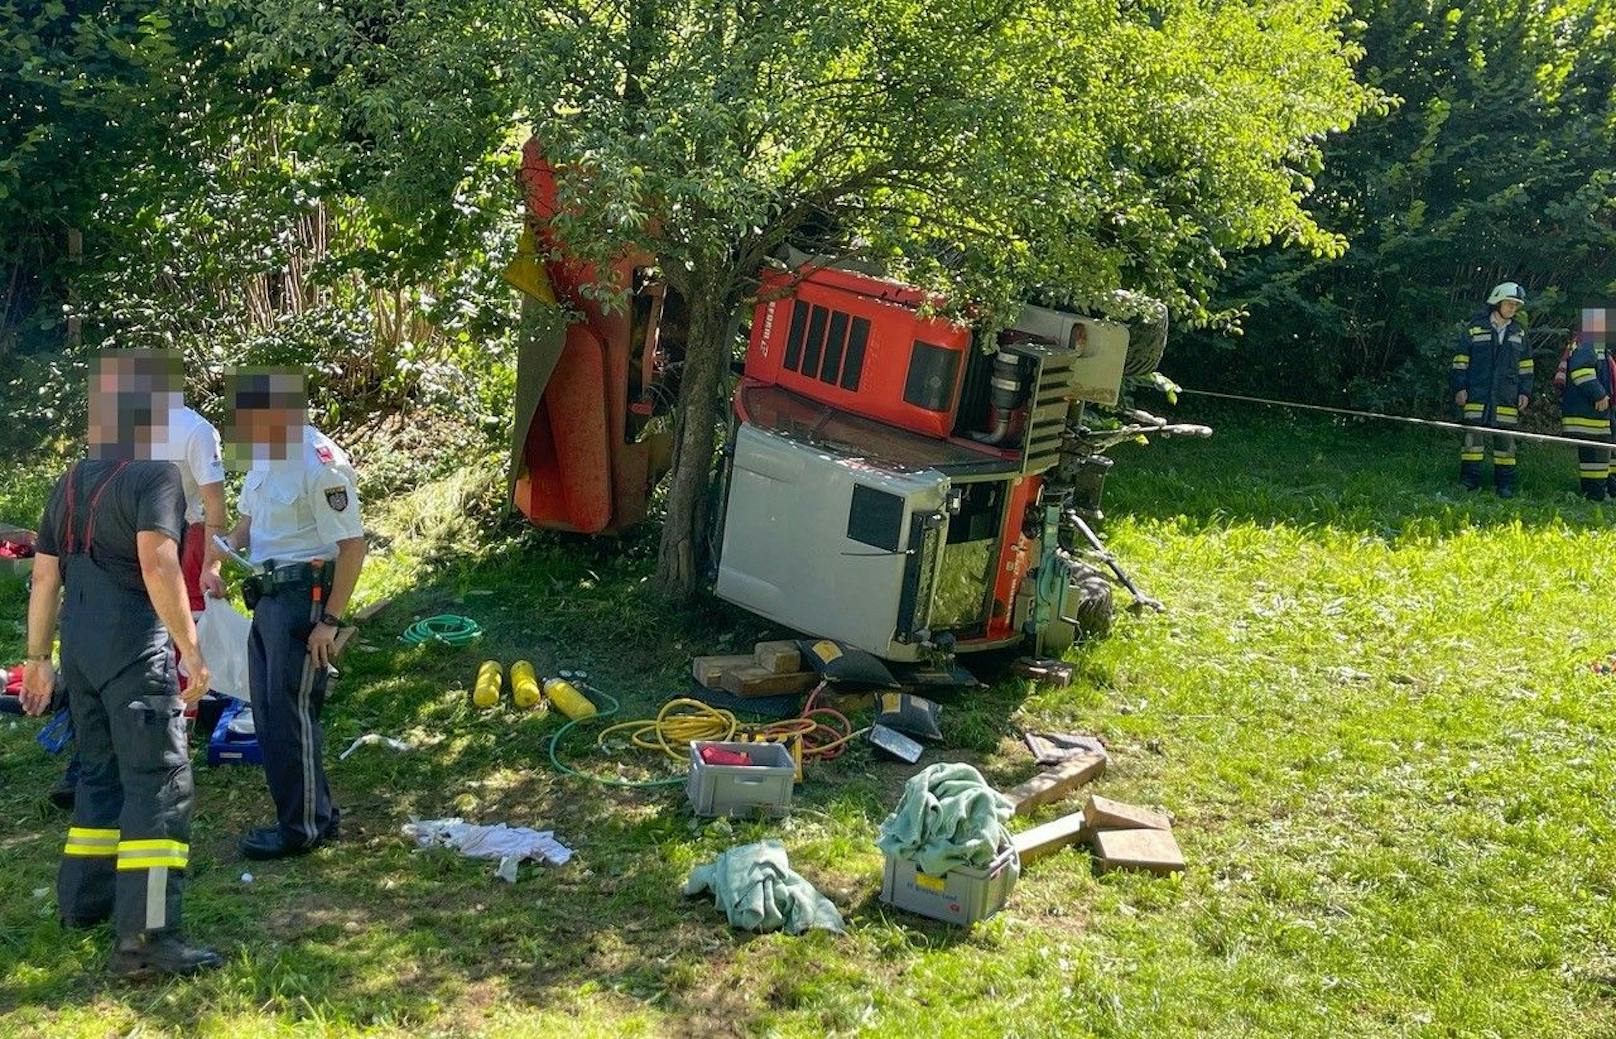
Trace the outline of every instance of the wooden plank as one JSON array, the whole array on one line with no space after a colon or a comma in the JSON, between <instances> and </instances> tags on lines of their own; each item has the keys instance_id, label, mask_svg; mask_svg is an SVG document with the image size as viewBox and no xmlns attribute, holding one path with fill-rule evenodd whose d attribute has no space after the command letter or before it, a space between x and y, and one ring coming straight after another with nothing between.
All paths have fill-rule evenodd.
<instances>
[{"instance_id":1,"label":"wooden plank","mask_svg":"<svg viewBox=\"0 0 1616 1039\"><path fill-rule=\"evenodd\" d=\"M1052 854L1069 845L1086 841L1091 835L1082 811L1069 814L1014 835L1013 842L1023 866L1029 863Z\"/></svg>"},{"instance_id":2,"label":"wooden plank","mask_svg":"<svg viewBox=\"0 0 1616 1039\"><path fill-rule=\"evenodd\" d=\"M741 697L760 697L800 693L805 693L818 683L818 676L812 672L803 672L787 674L774 674L754 664L724 671L721 681L721 689Z\"/></svg>"},{"instance_id":3,"label":"wooden plank","mask_svg":"<svg viewBox=\"0 0 1616 1039\"><path fill-rule=\"evenodd\" d=\"M727 671L742 667L755 666L752 655L729 655L727 656L699 656L692 659L692 677L697 683L705 688L718 689L722 687L722 675Z\"/></svg>"},{"instance_id":4,"label":"wooden plank","mask_svg":"<svg viewBox=\"0 0 1616 1039\"><path fill-rule=\"evenodd\" d=\"M348 645L356 634L358 629L349 625L339 630L334 640L332 648L332 660L340 659L346 650Z\"/></svg>"},{"instance_id":5,"label":"wooden plank","mask_svg":"<svg viewBox=\"0 0 1616 1039\"><path fill-rule=\"evenodd\" d=\"M1011 666L1011 674L1058 687L1070 686L1076 670L1073 665L1053 658L1040 658L1022 657L1014 661Z\"/></svg>"},{"instance_id":6,"label":"wooden plank","mask_svg":"<svg viewBox=\"0 0 1616 1039\"><path fill-rule=\"evenodd\" d=\"M1161 875L1183 870L1186 863L1171 831L1154 829L1100 830L1093 835L1092 842L1101 869L1138 869Z\"/></svg>"},{"instance_id":7,"label":"wooden plank","mask_svg":"<svg viewBox=\"0 0 1616 1039\"><path fill-rule=\"evenodd\" d=\"M359 610L354 614L353 619L356 624L361 624L370 620L392 605L394 597L386 597L367 605Z\"/></svg>"},{"instance_id":8,"label":"wooden plank","mask_svg":"<svg viewBox=\"0 0 1616 1039\"><path fill-rule=\"evenodd\" d=\"M802 670L801 652L795 640L776 640L757 643L754 650L754 658L757 665L774 674L798 673Z\"/></svg>"},{"instance_id":9,"label":"wooden plank","mask_svg":"<svg viewBox=\"0 0 1616 1039\"><path fill-rule=\"evenodd\" d=\"M1090 828L1094 830L1143 829L1171 830L1171 822L1168 816L1155 810L1112 800L1098 795L1091 795L1082 812Z\"/></svg>"},{"instance_id":10,"label":"wooden plank","mask_svg":"<svg viewBox=\"0 0 1616 1039\"><path fill-rule=\"evenodd\" d=\"M1103 774L1106 764L1106 756L1097 754L1084 754L1054 768L1043 772L1017 787L1004 793L1015 803L1015 814L1026 815L1036 808L1064 797L1079 786L1092 781Z\"/></svg>"}]
</instances>

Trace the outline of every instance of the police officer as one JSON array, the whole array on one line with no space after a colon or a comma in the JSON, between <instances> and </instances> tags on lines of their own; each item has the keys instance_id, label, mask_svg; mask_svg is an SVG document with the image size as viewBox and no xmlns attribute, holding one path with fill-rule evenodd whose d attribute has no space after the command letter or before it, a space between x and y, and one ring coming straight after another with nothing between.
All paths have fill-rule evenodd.
<instances>
[{"instance_id":1,"label":"police officer","mask_svg":"<svg viewBox=\"0 0 1616 1039\"><path fill-rule=\"evenodd\" d=\"M1451 366L1450 387L1464 423L1477 428L1465 435L1461 456L1460 479L1466 490L1479 490L1488 440L1492 440L1493 472L1496 493L1501 499L1514 497L1516 451L1515 438L1483 430L1513 430L1518 424L1520 411L1527 407L1532 383L1533 363L1525 343L1525 329L1513 318L1524 302L1524 291L1518 283L1508 282L1495 286L1487 298L1487 307L1473 315L1461 332Z\"/></svg>"},{"instance_id":2,"label":"police officer","mask_svg":"<svg viewBox=\"0 0 1616 1039\"><path fill-rule=\"evenodd\" d=\"M1562 401L1562 431L1568 436L1590 441L1590 446L1577 448L1581 493L1591 501L1602 501L1616 490L1610 486L1616 479L1611 472L1609 443L1612 439L1611 394L1616 385L1616 375L1613 371L1604 311L1590 307L1583 311L1582 329L1566 363L1567 372ZM1606 446L1592 446L1593 441Z\"/></svg>"},{"instance_id":3,"label":"police officer","mask_svg":"<svg viewBox=\"0 0 1616 1039\"><path fill-rule=\"evenodd\" d=\"M28 617L28 658L22 702L30 713L43 713L60 680L75 724L81 769L70 827L58 874L58 909L64 926L90 928L112 917L119 938L109 965L115 974L190 973L222 962L211 950L188 945L180 935L181 889L188 866L192 784L180 692L169 646L171 638L192 681L186 698L194 702L208 687L208 668L199 650L182 577L178 548L183 527L184 499L176 466L149 458L167 416L153 387L167 376L166 359L125 356L100 360L91 387L90 458L74 465L56 484L41 521ZM60 675L52 668L50 653L60 619Z\"/></svg>"},{"instance_id":4,"label":"police officer","mask_svg":"<svg viewBox=\"0 0 1616 1039\"><path fill-rule=\"evenodd\" d=\"M276 825L253 830L241 840L241 852L250 859L270 859L305 853L337 836L339 813L332 801L322 762L322 732L318 717L323 704L333 644L366 554L355 475L346 455L328 438L308 424L302 378L296 373L260 371L238 375L232 390L234 415L227 439L251 460L239 502L240 519L230 540L264 570L243 589L254 612L249 648L249 679L255 725L277 818Z\"/></svg>"}]
</instances>

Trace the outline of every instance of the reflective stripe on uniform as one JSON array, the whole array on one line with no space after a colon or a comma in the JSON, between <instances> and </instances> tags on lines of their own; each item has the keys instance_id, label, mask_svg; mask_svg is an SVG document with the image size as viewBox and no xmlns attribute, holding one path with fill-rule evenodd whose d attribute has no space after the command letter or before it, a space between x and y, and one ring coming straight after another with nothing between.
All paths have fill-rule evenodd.
<instances>
[{"instance_id":1,"label":"reflective stripe on uniform","mask_svg":"<svg viewBox=\"0 0 1616 1039\"><path fill-rule=\"evenodd\" d=\"M1518 408L1511 406L1499 405L1495 410L1498 415L1503 416L1516 416L1518 413Z\"/></svg>"},{"instance_id":2,"label":"reflective stripe on uniform","mask_svg":"<svg viewBox=\"0 0 1616 1039\"><path fill-rule=\"evenodd\" d=\"M1522 373L1530 373L1534 371L1534 362L1530 359L1520 360L1518 367L1518 371Z\"/></svg>"},{"instance_id":3,"label":"reflective stripe on uniform","mask_svg":"<svg viewBox=\"0 0 1616 1039\"><path fill-rule=\"evenodd\" d=\"M1452 367L1457 370L1463 370L1468 369L1470 358L1468 354L1460 354L1453 357Z\"/></svg>"},{"instance_id":4,"label":"reflective stripe on uniform","mask_svg":"<svg viewBox=\"0 0 1616 1039\"><path fill-rule=\"evenodd\" d=\"M1493 456L1493 462L1495 466L1512 466L1516 464L1516 458L1513 452L1507 453L1495 450Z\"/></svg>"},{"instance_id":5,"label":"reflective stripe on uniform","mask_svg":"<svg viewBox=\"0 0 1616 1039\"><path fill-rule=\"evenodd\" d=\"M1608 475L1611 470L1607 462L1579 462L1579 471L1583 477L1602 477Z\"/></svg>"},{"instance_id":6,"label":"reflective stripe on uniform","mask_svg":"<svg viewBox=\"0 0 1616 1039\"><path fill-rule=\"evenodd\" d=\"M1479 462L1484 460L1485 451L1479 450L1464 450L1461 454L1461 461L1466 462Z\"/></svg>"},{"instance_id":7,"label":"reflective stripe on uniform","mask_svg":"<svg viewBox=\"0 0 1616 1039\"><path fill-rule=\"evenodd\" d=\"M109 857L117 854L120 833L118 829L70 827L63 852L65 855L87 857Z\"/></svg>"},{"instance_id":8,"label":"reflective stripe on uniform","mask_svg":"<svg viewBox=\"0 0 1616 1039\"><path fill-rule=\"evenodd\" d=\"M1574 369L1570 373L1570 377L1574 383L1580 385L1597 378L1597 374L1596 369L1590 367Z\"/></svg>"},{"instance_id":9,"label":"reflective stripe on uniform","mask_svg":"<svg viewBox=\"0 0 1616 1039\"><path fill-rule=\"evenodd\" d=\"M1608 432L1610 428L1610 420L1606 418L1588 418L1572 416L1564 416L1563 425L1569 429Z\"/></svg>"},{"instance_id":10,"label":"reflective stripe on uniform","mask_svg":"<svg viewBox=\"0 0 1616 1039\"><path fill-rule=\"evenodd\" d=\"M1466 403L1465 408L1465 414L1480 414L1484 409L1484 404L1479 403Z\"/></svg>"},{"instance_id":11,"label":"reflective stripe on uniform","mask_svg":"<svg viewBox=\"0 0 1616 1039\"><path fill-rule=\"evenodd\" d=\"M142 839L119 842L117 848L118 870L149 869L159 867L186 868L188 860L188 844L178 841L166 839Z\"/></svg>"}]
</instances>

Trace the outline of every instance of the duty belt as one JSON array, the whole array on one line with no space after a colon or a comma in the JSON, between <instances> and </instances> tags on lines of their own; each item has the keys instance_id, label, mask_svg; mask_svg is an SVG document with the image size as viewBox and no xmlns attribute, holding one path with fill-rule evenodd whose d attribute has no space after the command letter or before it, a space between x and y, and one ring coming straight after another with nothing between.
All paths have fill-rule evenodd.
<instances>
[{"instance_id":1,"label":"duty belt","mask_svg":"<svg viewBox=\"0 0 1616 1039\"><path fill-rule=\"evenodd\" d=\"M258 601L263 597L274 596L287 591L308 591L318 583L324 591L329 591L333 568L330 564L322 567L318 573L312 564L306 562L275 565L273 560L267 560L261 573L248 577L243 584L243 597L249 609L255 608Z\"/></svg>"}]
</instances>

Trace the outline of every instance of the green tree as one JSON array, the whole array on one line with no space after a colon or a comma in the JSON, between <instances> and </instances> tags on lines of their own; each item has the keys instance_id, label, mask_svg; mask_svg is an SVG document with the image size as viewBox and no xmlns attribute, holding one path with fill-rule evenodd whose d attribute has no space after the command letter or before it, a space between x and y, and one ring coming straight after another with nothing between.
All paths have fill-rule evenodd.
<instances>
[{"instance_id":1,"label":"green tree","mask_svg":"<svg viewBox=\"0 0 1616 1039\"><path fill-rule=\"evenodd\" d=\"M1460 6L1434 0L1357 0L1365 80L1396 98L1396 104L1328 144L1316 202L1323 218L1352 241L1344 256L1324 260L1266 250L1237 262L1220 299L1225 308L1246 313L1243 340L1206 340L1195 354L1180 351L1175 371L1188 381L1286 391L1326 399L1441 409L1447 398L1444 369L1451 354L1453 329L1499 280L1525 283L1535 326L1571 326L1584 302L1616 295L1616 5L1607 0L1576 0L1546 8L1510 0L1485 0ZM1541 343L1546 367L1561 343Z\"/></svg>"},{"instance_id":2,"label":"green tree","mask_svg":"<svg viewBox=\"0 0 1616 1039\"><path fill-rule=\"evenodd\" d=\"M1115 303L1118 288L1150 293L1193 322L1212 319L1207 303L1228 251L1272 241L1327 254L1343 248L1304 208L1324 136L1348 126L1376 97L1352 78L1355 49L1341 38L1338 3L1181 0L1144 6L1083 0L1025 3L962 0L577 2L261 0L250 19L220 2L242 67L300 69L289 89L330 117L326 147L349 154L347 185L396 217L443 210L449 185L479 157L507 142L510 122L533 134L561 172L564 213L553 229L569 254L602 261L634 246L652 253L691 309L659 576L665 590L687 596L697 583L721 381L759 271L781 245L871 261L940 293L987 324L1024 294L1082 306Z\"/></svg>"}]
</instances>

